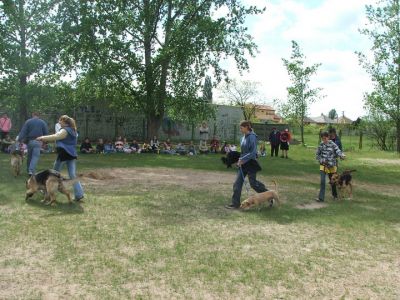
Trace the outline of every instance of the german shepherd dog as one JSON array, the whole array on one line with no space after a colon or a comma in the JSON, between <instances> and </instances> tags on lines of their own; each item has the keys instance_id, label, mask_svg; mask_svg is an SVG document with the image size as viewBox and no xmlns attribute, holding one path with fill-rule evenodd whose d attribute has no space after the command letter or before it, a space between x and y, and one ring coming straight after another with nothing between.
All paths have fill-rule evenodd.
<instances>
[{"instance_id":1,"label":"german shepherd dog","mask_svg":"<svg viewBox=\"0 0 400 300\"><path fill-rule=\"evenodd\" d=\"M21 170L23 161L23 155L21 151L19 150L14 150L10 152L11 158L11 166L12 172L15 178L21 174Z\"/></svg>"},{"instance_id":2,"label":"german shepherd dog","mask_svg":"<svg viewBox=\"0 0 400 300\"><path fill-rule=\"evenodd\" d=\"M338 188L339 195L339 199L344 199L345 193L347 190L348 198L351 199L352 197L352 190L353 192L352 183L352 177L351 173L357 171L355 170L345 170L340 174L336 173L332 175L331 182L331 183L336 185Z\"/></svg>"},{"instance_id":3,"label":"german shepherd dog","mask_svg":"<svg viewBox=\"0 0 400 300\"><path fill-rule=\"evenodd\" d=\"M221 157L222 162L228 167L226 168L232 168L232 164L233 164L237 163L240 157L240 152L234 151L229 151L225 157Z\"/></svg>"},{"instance_id":4,"label":"german shepherd dog","mask_svg":"<svg viewBox=\"0 0 400 300\"><path fill-rule=\"evenodd\" d=\"M58 191L66 195L68 199L69 203L72 203L70 192L66 189L63 183L64 181L68 181L72 182L76 180L68 180L64 179L58 171L50 169L39 172L33 175L27 180L26 185L26 196L25 200L27 200L33 196L36 192L40 191L44 191L44 199L41 201L47 204L56 205L56 198L55 194Z\"/></svg>"}]
</instances>

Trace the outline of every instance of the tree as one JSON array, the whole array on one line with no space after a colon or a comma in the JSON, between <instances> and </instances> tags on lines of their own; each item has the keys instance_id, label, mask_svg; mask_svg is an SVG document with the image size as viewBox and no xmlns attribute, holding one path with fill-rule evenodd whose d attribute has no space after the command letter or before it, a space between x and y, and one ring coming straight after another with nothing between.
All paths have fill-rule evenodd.
<instances>
[{"instance_id":1,"label":"tree","mask_svg":"<svg viewBox=\"0 0 400 300\"><path fill-rule=\"evenodd\" d=\"M257 108L260 106L260 102L259 83L257 82L245 80L238 80L234 79L227 82L223 85L222 90L224 94L224 98L232 105L240 107L242 111L244 119L250 121L254 119Z\"/></svg>"},{"instance_id":2,"label":"tree","mask_svg":"<svg viewBox=\"0 0 400 300\"><path fill-rule=\"evenodd\" d=\"M333 120L337 119L338 117L338 115L335 109L331 109L328 114L328 117Z\"/></svg>"},{"instance_id":3,"label":"tree","mask_svg":"<svg viewBox=\"0 0 400 300\"><path fill-rule=\"evenodd\" d=\"M281 112L284 118L291 120L297 124L300 128L301 136L301 141L304 145L304 120L307 114L310 104L316 101L320 97L319 95L322 88L310 88L310 77L316 73L321 64L316 64L309 66L305 65L305 57L296 41L292 41L292 54L290 60L286 59L282 59L290 78L292 85L287 88L288 94L287 102L281 105Z\"/></svg>"},{"instance_id":4,"label":"tree","mask_svg":"<svg viewBox=\"0 0 400 300\"><path fill-rule=\"evenodd\" d=\"M206 72L212 69L217 82L227 75L219 62L225 57L233 57L239 69L247 69L248 65L245 57L247 53L253 56L256 46L244 25L246 16L263 12L254 6L245 7L239 1L219 0L153 0L131 1L113 0L91 1L65 0L59 4L59 18L61 28L68 33L65 38L68 44L64 58L65 65L72 67L79 65L77 72L83 73L99 67L107 82L117 85L123 94L130 99L131 106L143 112L147 119L147 135L156 135L166 111L182 109L188 106L195 105L201 91L201 83ZM228 12L222 17L214 17L214 13L226 10Z\"/></svg>"},{"instance_id":5,"label":"tree","mask_svg":"<svg viewBox=\"0 0 400 300\"><path fill-rule=\"evenodd\" d=\"M54 15L54 9L55 1L47 0L4 0L0 4L0 93L8 99L17 102L13 106L19 113L19 122L22 124L28 116L28 109L32 104L33 97L39 86L46 82L54 83L54 77L48 75L54 73L58 56L61 50L58 40L58 31L52 19Z\"/></svg>"},{"instance_id":6,"label":"tree","mask_svg":"<svg viewBox=\"0 0 400 300\"><path fill-rule=\"evenodd\" d=\"M370 26L359 31L370 38L373 43L372 49L373 57L371 62L363 53L358 53L361 65L365 68L370 75L374 85L374 91L365 95L365 106L370 111L378 111L388 116L394 122L396 130L397 143L396 150L400 154L400 5L399 0L387 0L379 2L376 7L369 5L366 6L366 14Z\"/></svg>"},{"instance_id":7,"label":"tree","mask_svg":"<svg viewBox=\"0 0 400 300\"><path fill-rule=\"evenodd\" d=\"M368 136L375 140L376 144L380 150L387 151L391 145L388 144L390 137L391 130L394 125L390 117L378 111L371 110L368 116L363 119L362 125Z\"/></svg>"},{"instance_id":8,"label":"tree","mask_svg":"<svg viewBox=\"0 0 400 300\"><path fill-rule=\"evenodd\" d=\"M212 87L213 89L211 78L210 76L206 76L203 88L203 99L206 101L210 103L212 103L213 99Z\"/></svg>"}]
</instances>

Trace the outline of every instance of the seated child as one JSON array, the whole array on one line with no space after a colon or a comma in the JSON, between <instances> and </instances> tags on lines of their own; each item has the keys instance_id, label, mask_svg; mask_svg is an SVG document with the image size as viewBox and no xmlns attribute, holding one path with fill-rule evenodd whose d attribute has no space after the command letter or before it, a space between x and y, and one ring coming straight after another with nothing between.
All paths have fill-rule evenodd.
<instances>
[{"instance_id":1,"label":"seated child","mask_svg":"<svg viewBox=\"0 0 400 300\"><path fill-rule=\"evenodd\" d=\"M152 151L152 149L149 143L144 142L143 147L142 145L141 153L151 153Z\"/></svg>"},{"instance_id":2,"label":"seated child","mask_svg":"<svg viewBox=\"0 0 400 300\"><path fill-rule=\"evenodd\" d=\"M94 150L92 146L88 137L86 137L82 143L80 147L80 151L83 155L84 154L94 153Z\"/></svg>"},{"instance_id":3,"label":"seated child","mask_svg":"<svg viewBox=\"0 0 400 300\"><path fill-rule=\"evenodd\" d=\"M150 140L150 145L154 153L158 153L159 151L159 142L156 136L155 135L151 141Z\"/></svg>"},{"instance_id":4,"label":"seated child","mask_svg":"<svg viewBox=\"0 0 400 300\"><path fill-rule=\"evenodd\" d=\"M187 153L187 152L184 145L182 143L178 143L178 145L176 147L176 153L179 155L186 155Z\"/></svg>"},{"instance_id":5,"label":"seated child","mask_svg":"<svg viewBox=\"0 0 400 300\"><path fill-rule=\"evenodd\" d=\"M133 140L131 144L130 143L130 148L132 151L132 153L140 153L141 151L140 145L138 144L136 140Z\"/></svg>"},{"instance_id":6,"label":"seated child","mask_svg":"<svg viewBox=\"0 0 400 300\"><path fill-rule=\"evenodd\" d=\"M117 153L123 153L124 151L124 144L122 140L123 139L118 138L116 142L115 143L115 149Z\"/></svg>"},{"instance_id":7,"label":"seated child","mask_svg":"<svg viewBox=\"0 0 400 300\"><path fill-rule=\"evenodd\" d=\"M115 153L115 149L113 143L112 144L111 140L107 140L105 144L104 145L104 153L106 154Z\"/></svg>"},{"instance_id":8,"label":"seated child","mask_svg":"<svg viewBox=\"0 0 400 300\"><path fill-rule=\"evenodd\" d=\"M123 142L123 152L129 154L133 153L132 152L132 149L131 149L129 144L126 137L125 139L124 137Z\"/></svg>"},{"instance_id":9,"label":"seated child","mask_svg":"<svg viewBox=\"0 0 400 300\"><path fill-rule=\"evenodd\" d=\"M215 137L217 136L214 136L210 143L210 152L213 153L218 153L219 149L219 140Z\"/></svg>"},{"instance_id":10,"label":"seated child","mask_svg":"<svg viewBox=\"0 0 400 300\"><path fill-rule=\"evenodd\" d=\"M174 154L176 153L174 149L173 151L173 146L170 140L171 139L168 139L163 143L164 149L162 152L162 153L167 154Z\"/></svg>"},{"instance_id":11,"label":"seated child","mask_svg":"<svg viewBox=\"0 0 400 300\"><path fill-rule=\"evenodd\" d=\"M188 149L188 155L196 155L196 152L195 147L193 143L193 141L191 141L189 146Z\"/></svg>"},{"instance_id":12,"label":"seated child","mask_svg":"<svg viewBox=\"0 0 400 300\"><path fill-rule=\"evenodd\" d=\"M105 145L102 138L101 137L98 141L97 145L96 146L96 153L100 154L104 153L105 149Z\"/></svg>"}]
</instances>

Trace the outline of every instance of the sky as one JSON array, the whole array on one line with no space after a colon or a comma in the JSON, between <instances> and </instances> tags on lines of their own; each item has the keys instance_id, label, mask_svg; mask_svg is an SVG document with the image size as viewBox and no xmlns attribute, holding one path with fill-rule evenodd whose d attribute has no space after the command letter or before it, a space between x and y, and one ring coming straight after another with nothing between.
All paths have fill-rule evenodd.
<instances>
[{"instance_id":1,"label":"sky","mask_svg":"<svg viewBox=\"0 0 400 300\"><path fill-rule=\"evenodd\" d=\"M367 73L359 64L358 58L355 52L360 51L366 54L370 53L371 43L367 37L360 34L358 30L366 25L365 4L374 4L375 0L243 0L244 4L267 8L263 15L248 17L246 24L258 47L259 53L253 58L248 58L250 69L241 76L232 61L227 62L230 77L260 82L260 90L264 102L272 103L273 99L279 99L284 102L288 94L286 89L290 84L288 75L281 58L290 58L291 52L291 41L296 40L306 57L306 64L322 63L317 73L311 79L311 86L323 88L322 94L326 97L311 105L308 116L315 117L327 113L332 109L336 109L340 117L343 113L348 117L354 120L358 117L366 114L363 108L363 94L372 90L372 83ZM221 92L216 91L216 98L221 97Z\"/></svg>"}]
</instances>

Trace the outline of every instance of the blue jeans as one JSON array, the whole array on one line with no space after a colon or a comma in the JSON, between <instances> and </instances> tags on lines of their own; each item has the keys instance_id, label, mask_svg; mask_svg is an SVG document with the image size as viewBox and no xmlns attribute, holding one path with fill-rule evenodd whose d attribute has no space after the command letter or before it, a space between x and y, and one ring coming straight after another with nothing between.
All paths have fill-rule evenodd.
<instances>
[{"instance_id":1,"label":"blue jeans","mask_svg":"<svg viewBox=\"0 0 400 300\"><path fill-rule=\"evenodd\" d=\"M61 169L64 163L68 164L67 165L68 172L70 180L76 178L76 159L64 161L61 161L57 159L54 164L53 168L57 171L61 171ZM83 189L79 181L75 183L74 182L73 188L74 186L74 191L75 199L79 199L83 197L84 195Z\"/></svg>"},{"instance_id":2,"label":"blue jeans","mask_svg":"<svg viewBox=\"0 0 400 300\"><path fill-rule=\"evenodd\" d=\"M27 170L28 174L35 174L36 172L36 166L39 160L40 156L41 142L40 142L36 140L30 140L27 145L28 150L27 159Z\"/></svg>"},{"instance_id":3,"label":"blue jeans","mask_svg":"<svg viewBox=\"0 0 400 300\"><path fill-rule=\"evenodd\" d=\"M326 177L326 175L329 175L328 176L330 180L333 174L327 174L324 171L320 171L320 189L319 196L318 198L323 201L324 201L325 195ZM337 192L336 185L334 184L331 185L332 191L332 196L335 198L337 198Z\"/></svg>"},{"instance_id":4,"label":"blue jeans","mask_svg":"<svg viewBox=\"0 0 400 300\"><path fill-rule=\"evenodd\" d=\"M256 173L248 173L244 170L242 174L240 167L238 170L236 179L233 186L233 190L232 203L235 207L239 207L240 205L240 200L243 184L244 182L244 178L248 175L250 186L258 193L268 191L264 184L256 180Z\"/></svg>"}]
</instances>

